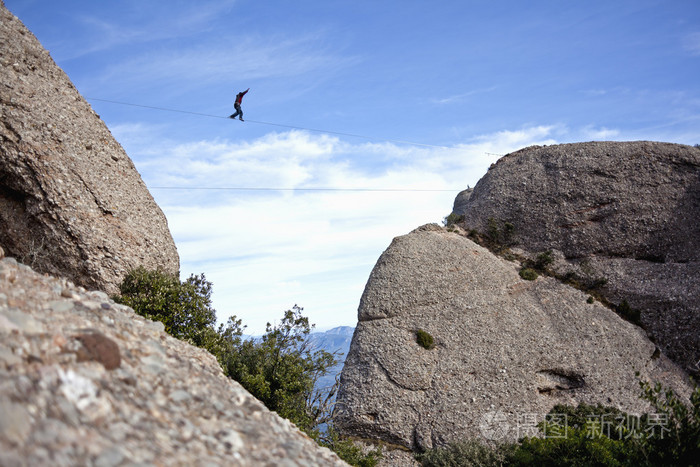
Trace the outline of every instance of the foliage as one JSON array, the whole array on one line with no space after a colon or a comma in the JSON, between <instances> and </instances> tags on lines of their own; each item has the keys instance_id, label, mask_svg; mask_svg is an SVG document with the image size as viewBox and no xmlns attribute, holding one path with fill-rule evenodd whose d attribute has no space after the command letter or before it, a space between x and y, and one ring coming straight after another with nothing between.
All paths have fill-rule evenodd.
<instances>
[{"instance_id":1,"label":"foliage","mask_svg":"<svg viewBox=\"0 0 700 467\"><path fill-rule=\"evenodd\" d=\"M435 345L433 336L427 332L419 328L416 332L416 340L419 345L428 350L432 349Z\"/></svg>"},{"instance_id":2,"label":"foliage","mask_svg":"<svg viewBox=\"0 0 700 467\"><path fill-rule=\"evenodd\" d=\"M454 213L451 213L443 219L443 224L445 227L449 227L455 224L458 224L464 221L464 216L462 215L457 214L453 212Z\"/></svg>"},{"instance_id":3,"label":"foliage","mask_svg":"<svg viewBox=\"0 0 700 467\"><path fill-rule=\"evenodd\" d=\"M184 282L180 282L176 276L160 270L150 270L140 267L129 272L120 285L120 295L114 297L115 301L133 308L135 312L149 319L163 322L166 331L173 336L209 350L214 350L218 343L219 337L215 329L216 317L215 311L211 306L212 284L206 280L204 274L191 276Z\"/></svg>"},{"instance_id":4,"label":"foliage","mask_svg":"<svg viewBox=\"0 0 700 467\"><path fill-rule=\"evenodd\" d=\"M690 399L690 406L684 404L671 389L664 390L659 382L654 386L646 382L640 382L643 398L652 404L655 411L639 417L627 414L611 407L580 405L576 408L556 405L550 413L566 416L567 423L566 437L524 438L510 460L510 465L599 465L612 466L633 465L656 466L660 465L677 466L697 465L700 454L700 387L695 387ZM552 428L543 423L539 429L544 432Z\"/></svg>"},{"instance_id":5,"label":"foliage","mask_svg":"<svg viewBox=\"0 0 700 467\"><path fill-rule=\"evenodd\" d=\"M267 324L266 333L260 340L248 339L223 357L223 364L226 374L237 381L270 409L293 422L301 429L313 435L320 424L327 422L330 415L328 403L334 394L334 389L323 396L314 391L315 382L337 363L335 355L323 350L315 350L311 348L308 337L312 327L307 318L302 315L303 308L295 305L292 310L287 310L279 325Z\"/></svg>"},{"instance_id":6,"label":"foliage","mask_svg":"<svg viewBox=\"0 0 700 467\"><path fill-rule=\"evenodd\" d=\"M499 446L493 450L474 441L456 443L421 454L418 458L424 466L502 465L515 466L697 466L700 458L700 387L696 386L687 405L670 389L664 389L658 383L654 386L646 382L640 382L643 398L652 404L654 411L641 416L631 415L612 407L582 404L576 407L557 405L549 412L547 420L537 425L542 436L522 438L518 444Z\"/></svg>"},{"instance_id":7,"label":"foliage","mask_svg":"<svg viewBox=\"0 0 700 467\"><path fill-rule=\"evenodd\" d=\"M537 272L534 269L530 268L522 268L519 272L520 277L524 279L524 280L528 280L530 281L535 280L538 276Z\"/></svg>"},{"instance_id":8,"label":"foliage","mask_svg":"<svg viewBox=\"0 0 700 467\"><path fill-rule=\"evenodd\" d=\"M631 433L626 422L633 417L615 408L599 405L595 406L581 404L577 407L557 405L549 413L552 417L537 426L545 436L524 438L509 460L509 465L521 466L528 465L557 466L561 465L580 466L596 465L601 466L612 466L631 465L637 463L638 451L630 438Z\"/></svg>"},{"instance_id":9,"label":"foliage","mask_svg":"<svg viewBox=\"0 0 700 467\"><path fill-rule=\"evenodd\" d=\"M470 467L468 466L495 467L502 466L511 455L515 445L504 445L494 449L484 445L475 440L468 440L468 441L452 443L445 446L427 451L416 456L422 466L427 467Z\"/></svg>"},{"instance_id":10,"label":"foliage","mask_svg":"<svg viewBox=\"0 0 700 467\"><path fill-rule=\"evenodd\" d=\"M493 245L493 246L508 247L514 243L515 225L506 221L499 221L492 217L487 219L487 235Z\"/></svg>"},{"instance_id":11,"label":"foliage","mask_svg":"<svg viewBox=\"0 0 700 467\"><path fill-rule=\"evenodd\" d=\"M363 450L349 439L343 439L331 428L320 444L334 451L339 457L352 466L363 467L375 467L378 463L382 456L381 452L381 448L378 447L365 453Z\"/></svg>"},{"instance_id":12,"label":"foliage","mask_svg":"<svg viewBox=\"0 0 700 467\"><path fill-rule=\"evenodd\" d=\"M535 260L533 267L536 269L544 271L554 260L552 256L552 250L548 250L539 254L538 254Z\"/></svg>"},{"instance_id":13,"label":"foliage","mask_svg":"<svg viewBox=\"0 0 700 467\"><path fill-rule=\"evenodd\" d=\"M650 465L698 465L700 461L700 386L695 386L690 398L690 406L684 404L676 394L669 388L664 390L659 382L653 386L647 382L640 382L643 393L643 398L650 402L655 408L655 417L657 421L665 421L663 428L667 429L663 436L654 436L645 438L641 448L645 458Z\"/></svg>"}]
</instances>

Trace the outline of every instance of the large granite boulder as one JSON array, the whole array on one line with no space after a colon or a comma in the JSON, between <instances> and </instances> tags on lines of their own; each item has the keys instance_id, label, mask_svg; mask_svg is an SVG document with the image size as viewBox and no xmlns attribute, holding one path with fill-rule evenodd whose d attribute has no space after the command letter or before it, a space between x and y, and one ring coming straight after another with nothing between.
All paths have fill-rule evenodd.
<instances>
[{"instance_id":1,"label":"large granite boulder","mask_svg":"<svg viewBox=\"0 0 700 467\"><path fill-rule=\"evenodd\" d=\"M127 307L113 302L104 292L84 290L65 279L39 274L10 258L0 259L0 466L149 465L198 466L346 466L333 452L319 446L288 421L271 412L237 383L225 376L215 358L210 353L165 334L162 323L146 320Z\"/></svg>"},{"instance_id":2,"label":"large granite boulder","mask_svg":"<svg viewBox=\"0 0 700 467\"><path fill-rule=\"evenodd\" d=\"M173 273L179 273L179 258L164 215L153 199L132 162L102 122L30 31L0 3L0 102L2 106L0 117L0 243L9 255L20 259L41 271L65 276L83 286L114 292L128 269L141 265L150 269L160 268Z\"/></svg>"},{"instance_id":3,"label":"large granite boulder","mask_svg":"<svg viewBox=\"0 0 700 467\"><path fill-rule=\"evenodd\" d=\"M700 371L700 149L683 145L653 142L597 142L526 148L501 158L475 186L472 193L461 193L455 201L455 214L464 216L463 227L485 233L496 230L509 223L512 229L508 245L533 257L552 249L553 273L597 285L597 292L615 305L626 301L632 308L641 311L641 323L667 355L691 372Z\"/></svg>"},{"instance_id":4,"label":"large granite boulder","mask_svg":"<svg viewBox=\"0 0 700 467\"><path fill-rule=\"evenodd\" d=\"M462 235L431 224L395 239L380 257L369 278L359 306L358 323L342 374L337 403L337 425L344 434L363 439L379 440L415 451L467 438L496 441L511 440L530 433L555 404L608 404L636 414L650 409L640 397L639 379L660 382L687 396L689 388L686 374L658 350L643 331L584 293L553 278L541 276L532 282L519 277L519 264L499 257ZM434 349L419 346L417 337L419 329L433 337Z\"/></svg>"}]
</instances>

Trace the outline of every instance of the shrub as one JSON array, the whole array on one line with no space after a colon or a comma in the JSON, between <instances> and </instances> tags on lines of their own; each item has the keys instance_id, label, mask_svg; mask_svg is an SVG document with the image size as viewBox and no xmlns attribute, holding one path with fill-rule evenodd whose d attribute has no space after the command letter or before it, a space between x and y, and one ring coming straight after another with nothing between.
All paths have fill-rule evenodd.
<instances>
[{"instance_id":1,"label":"shrub","mask_svg":"<svg viewBox=\"0 0 700 467\"><path fill-rule=\"evenodd\" d=\"M698 465L700 457L700 386L695 385L694 389L690 397L690 406L684 404L676 394L669 388L664 390L659 382L653 386L647 382L640 382L644 398L655 407L654 421L665 422L660 427L666 431L664 436L654 436L643 438L641 449L643 454L651 465Z\"/></svg>"},{"instance_id":2,"label":"shrub","mask_svg":"<svg viewBox=\"0 0 700 467\"><path fill-rule=\"evenodd\" d=\"M458 224L464 221L464 217L463 215L459 215L453 212L454 213L451 213L443 219L443 225L447 227L449 227L455 224Z\"/></svg>"},{"instance_id":3,"label":"shrub","mask_svg":"<svg viewBox=\"0 0 700 467\"><path fill-rule=\"evenodd\" d=\"M493 449L487 446L481 444L475 440L467 440L469 441L451 443L446 446L426 451L416 456L417 460L425 467L440 467L444 466L457 467L461 467L480 466L487 467L491 466L496 467L501 466L511 455L514 445L504 445Z\"/></svg>"},{"instance_id":4,"label":"shrub","mask_svg":"<svg viewBox=\"0 0 700 467\"><path fill-rule=\"evenodd\" d=\"M554 260L552 257L552 253L551 249L541 253L537 255L534 265L534 268L540 270L545 270L547 266L549 266Z\"/></svg>"},{"instance_id":5,"label":"shrub","mask_svg":"<svg viewBox=\"0 0 700 467\"><path fill-rule=\"evenodd\" d=\"M424 466L508 465L513 466L690 466L698 465L700 457L700 387L696 386L690 398L690 405L685 405L671 389L664 390L660 384L653 386L646 382L640 382L643 398L651 403L656 412L640 416L631 415L612 407L582 404L576 407L557 405L549 412L547 420L536 425L543 437L527 437L520 440L519 444L501 446L492 451L475 441L451 444L445 447L434 449L417 456ZM656 427L656 431L649 431L650 426Z\"/></svg>"},{"instance_id":6,"label":"shrub","mask_svg":"<svg viewBox=\"0 0 700 467\"><path fill-rule=\"evenodd\" d=\"M506 221L499 221L492 217L487 219L487 235L494 246L506 247L512 245L515 232L515 225Z\"/></svg>"},{"instance_id":7,"label":"shrub","mask_svg":"<svg viewBox=\"0 0 700 467\"><path fill-rule=\"evenodd\" d=\"M382 456L380 447L370 450L366 453L358 446L348 439L341 439L337 433L332 429L330 429L328 435L320 444L334 451L339 457L352 466L363 467L375 467L378 463Z\"/></svg>"},{"instance_id":8,"label":"shrub","mask_svg":"<svg viewBox=\"0 0 700 467\"><path fill-rule=\"evenodd\" d=\"M191 275L185 282L180 282L176 276L160 270L150 270L140 267L128 272L120 286L120 295L113 297L115 301L133 308L136 313L149 319L163 322L166 331L173 336L212 351L217 344L218 336L215 329L216 317L215 311L211 306L211 283L207 281L204 275Z\"/></svg>"},{"instance_id":9,"label":"shrub","mask_svg":"<svg viewBox=\"0 0 700 467\"><path fill-rule=\"evenodd\" d=\"M435 345L433 336L427 332L419 328L416 332L416 340L419 345L428 350L432 349Z\"/></svg>"},{"instance_id":10,"label":"shrub","mask_svg":"<svg viewBox=\"0 0 700 467\"><path fill-rule=\"evenodd\" d=\"M529 280L530 281L535 280L538 276L537 272L533 269L529 268L524 268L519 271L519 276L525 280Z\"/></svg>"}]
</instances>

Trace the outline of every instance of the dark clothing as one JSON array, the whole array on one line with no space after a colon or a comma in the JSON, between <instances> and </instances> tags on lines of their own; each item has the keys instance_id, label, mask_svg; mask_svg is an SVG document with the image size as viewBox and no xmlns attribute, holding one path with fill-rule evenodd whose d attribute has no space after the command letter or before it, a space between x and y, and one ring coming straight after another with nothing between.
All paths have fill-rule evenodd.
<instances>
[{"instance_id":1,"label":"dark clothing","mask_svg":"<svg viewBox=\"0 0 700 467\"><path fill-rule=\"evenodd\" d=\"M242 122L243 118L243 113L241 107L242 99L245 94L250 90L248 88L246 91L240 92L236 95L236 97L234 105L236 112L228 117L233 119L237 117L237 115Z\"/></svg>"},{"instance_id":2,"label":"dark clothing","mask_svg":"<svg viewBox=\"0 0 700 467\"><path fill-rule=\"evenodd\" d=\"M242 120L243 114L241 107L239 103L234 103L234 107L236 111L234 114L230 115L229 119L230 118L235 119L238 115L239 117L239 119Z\"/></svg>"},{"instance_id":3,"label":"dark clothing","mask_svg":"<svg viewBox=\"0 0 700 467\"><path fill-rule=\"evenodd\" d=\"M235 103L240 105L242 103L242 99L245 94L249 91L249 89L243 92L239 92L236 96L236 98Z\"/></svg>"}]
</instances>

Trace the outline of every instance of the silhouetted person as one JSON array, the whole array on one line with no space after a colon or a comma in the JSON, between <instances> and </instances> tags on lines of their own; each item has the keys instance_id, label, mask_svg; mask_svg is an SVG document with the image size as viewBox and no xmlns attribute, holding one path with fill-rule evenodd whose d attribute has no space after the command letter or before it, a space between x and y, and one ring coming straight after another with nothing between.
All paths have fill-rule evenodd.
<instances>
[{"instance_id":1,"label":"silhouetted person","mask_svg":"<svg viewBox=\"0 0 700 467\"><path fill-rule=\"evenodd\" d=\"M228 117L234 119L238 116L240 121L243 121L243 113L241 108L241 104L243 96L248 92L250 88L249 87L246 91L240 92L236 95L236 97L234 105L236 112Z\"/></svg>"}]
</instances>

